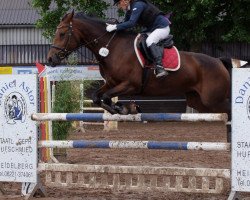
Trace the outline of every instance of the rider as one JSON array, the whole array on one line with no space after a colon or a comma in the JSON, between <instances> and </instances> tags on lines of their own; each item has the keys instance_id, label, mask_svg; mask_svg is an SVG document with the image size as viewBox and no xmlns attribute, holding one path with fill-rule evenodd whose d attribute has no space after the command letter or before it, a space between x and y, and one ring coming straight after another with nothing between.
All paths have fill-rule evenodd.
<instances>
[{"instance_id":1,"label":"rider","mask_svg":"<svg viewBox=\"0 0 250 200\"><path fill-rule=\"evenodd\" d=\"M126 13L124 22L117 24L107 24L106 30L109 32L116 30L123 30L134 27L138 24L146 28L146 33L148 34L148 38L146 40L147 47L149 48L152 55L154 59L156 64L155 73L157 78L167 76L168 72L163 68L162 63L163 50L156 44L159 42L167 38L170 32L170 28L169 26L170 22L168 20L159 9L147 0L114 0L114 5L118 4L118 9L123 9Z\"/></svg>"}]
</instances>

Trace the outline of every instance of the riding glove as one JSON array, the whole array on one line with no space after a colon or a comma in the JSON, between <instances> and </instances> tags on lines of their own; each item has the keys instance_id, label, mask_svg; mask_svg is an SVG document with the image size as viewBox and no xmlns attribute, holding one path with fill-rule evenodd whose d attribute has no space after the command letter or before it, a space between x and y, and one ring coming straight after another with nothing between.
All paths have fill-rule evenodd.
<instances>
[{"instance_id":1,"label":"riding glove","mask_svg":"<svg viewBox=\"0 0 250 200\"><path fill-rule=\"evenodd\" d=\"M107 24L106 29L106 31L111 32L117 29L117 25L115 24Z\"/></svg>"}]
</instances>

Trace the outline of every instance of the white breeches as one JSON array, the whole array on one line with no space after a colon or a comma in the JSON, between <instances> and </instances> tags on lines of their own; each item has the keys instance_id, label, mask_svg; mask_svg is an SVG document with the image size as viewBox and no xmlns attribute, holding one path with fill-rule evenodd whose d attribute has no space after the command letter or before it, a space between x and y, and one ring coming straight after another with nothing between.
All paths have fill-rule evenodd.
<instances>
[{"instance_id":1,"label":"white breeches","mask_svg":"<svg viewBox=\"0 0 250 200\"><path fill-rule=\"evenodd\" d=\"M154 42L156 44L161 41L167 38L170 32L170 27L168 26L164 28L157 29L150 33L146 33L148 34L148 38L146 40L147 47L151 46Z\"/></svg>"}]
</instances>

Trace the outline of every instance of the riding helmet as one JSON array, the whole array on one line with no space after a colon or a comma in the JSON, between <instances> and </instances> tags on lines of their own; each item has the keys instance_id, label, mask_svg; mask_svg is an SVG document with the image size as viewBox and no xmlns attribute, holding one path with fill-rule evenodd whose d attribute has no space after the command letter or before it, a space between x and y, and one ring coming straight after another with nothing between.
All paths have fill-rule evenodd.
<instances>
[{"instance_id":1,"label":"riding helmet","mask_svg":"<svg viewBox=\"0 0 250 200\"><path fill-rule=\"evenodd\" d=\"M114 0L114 4L112 5L115 5L121 0Z\"/></svg>"}]
</instances>

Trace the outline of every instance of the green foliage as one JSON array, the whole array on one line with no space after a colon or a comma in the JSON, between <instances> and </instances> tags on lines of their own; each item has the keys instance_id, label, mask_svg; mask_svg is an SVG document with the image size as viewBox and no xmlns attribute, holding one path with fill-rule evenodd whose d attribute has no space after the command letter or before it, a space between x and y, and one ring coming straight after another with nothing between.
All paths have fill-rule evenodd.
<instances>
[{"instance_id":1,"label":"green foliage","mask_svg":"<svg viewBox=\"0 0 250 200\"><path fill-rule=\"evenodd\" d=\"M93 81L85 80L81 80L83 81L63 81L57 82L55 92L55 99L54 105L53 112L58 113L69 113L80 112L80 100L82 95L80 89L80 84L83 84L84 88L83 99L87 99L85 97L86 90L92 87L92 85ZM69 133L72 127L72 122L68 121L59 122L55 121L54 123L53 121L53 138L57 140L62 140L67 139ZM62 80L66 80L71 77L73 70L75 70L74 66L77 64L77 54L72 53L69 57L67 61L67 65L71 67L72 71L69 70L67 74L66 74L62 77Z\"/></svg>"},{"instance_id":2,"label":"green foliage","mask_svg":"<svg viewBox=\"0 0 250 200\"><path fill-rule=\"evenodd\" d=\"M79 105L76 100L75 102L74 96L75 97L77 92L74 89L72 84L68 81L60 81L62 82L57 82L56 86L55 95L56 101L55 99L54 105L53 112L58 113L65 113L76 112L78 107L78 111L79 109ZM71 127L71 123L72 122L68 121L59 122L61 121L56 121L52 123L53 131L53 137L55 140L59 140L66 139L68 135L68 133Z\"/></svg>"},{"instance_id":3,"label":"green foliage","mask_svg":"<svg viewBox=\"0 0 250 200\"><path fill-rule=\"evenodd\" d=\"M200 43L204 41L219 42L230 42L235 41L250 42L250 12L249 14L250 5L248 0L219 0L221 1L213 0L200 0L196 1L186 0L171 0L167 1L163 0L154 0L155 3L160 5L160 8L166 13L172 10L173 14L172 21L171 32L174 36L175 41L177 46L187 50Z\"/></svg>"},{"instance_id":4,"label":"green foliage","mask_svg":"<svg viewBox=\"0 0 250 200\"><path fill-rule=\"evenodd\" d=\"M86 90L91 88L94 81L90 80L83 80L81 81L61 81L56 83L55 95L55 99L53 111L55 113L75 113L73 112L79 113L80 111L80 101L81 97L80 88L80 84L84 84L84 90L83 99L86 99ZM58 140L62 140L67 139L69 133L72 128L72 122L68 121L55 121L52 123L53 133L53 139Z\"/></svg>"}]
</instances>

